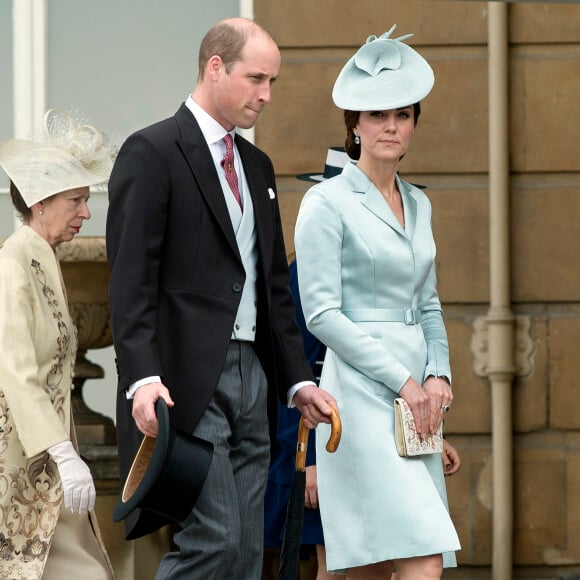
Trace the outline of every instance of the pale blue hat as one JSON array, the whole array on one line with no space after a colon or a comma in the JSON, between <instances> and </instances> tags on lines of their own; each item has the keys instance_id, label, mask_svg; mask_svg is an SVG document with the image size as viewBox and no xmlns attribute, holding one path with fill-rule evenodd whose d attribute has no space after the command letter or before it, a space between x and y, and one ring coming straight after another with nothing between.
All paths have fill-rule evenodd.
<instances>
[{"instance_id":1,"label":"pale blue hat","mask_svg":"<svg viewBox=\"0 0 580 580\"><path fill-rule=\"evenodd\" d=\"M378 38L374 35L368 37L365 43L345 65L338 76L333 88L332 97L337 107L347 110L362 111L388 110L408 106L418 102L428 95L434 84L434 73L427 61L412 48L403 42L414 35L410 34L394 39L389 38L397 26L395 24L390 30Z\"/></svg>"}]
</instances>

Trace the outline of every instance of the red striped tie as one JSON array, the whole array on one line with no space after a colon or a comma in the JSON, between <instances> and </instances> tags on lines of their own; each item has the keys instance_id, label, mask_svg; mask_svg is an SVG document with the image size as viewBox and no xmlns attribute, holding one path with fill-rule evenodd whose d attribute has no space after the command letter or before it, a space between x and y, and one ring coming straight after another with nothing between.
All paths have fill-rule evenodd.
<instances>
[{"instance_id":1,"label":"red striped tie","mask_svg":"<svg viewBox=\"0 0 580 580\"><path fill-rule=\"evenodd\" d=\"M238 177L235 170L234 162L233 141L232 136L228 133L223 139L226 145L226 153L221 162L222 167L224 168L226 179L234 196L240 207L242 210L242 204L238 181Z\"/></svg>"}]
</instances>

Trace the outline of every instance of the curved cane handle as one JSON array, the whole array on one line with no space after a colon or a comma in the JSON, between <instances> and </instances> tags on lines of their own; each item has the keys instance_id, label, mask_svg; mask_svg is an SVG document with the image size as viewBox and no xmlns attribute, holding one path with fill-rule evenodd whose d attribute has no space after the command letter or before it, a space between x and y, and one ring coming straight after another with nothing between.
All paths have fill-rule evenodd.
<instances>
[{"instance_id":1,"label":"curved cane handle","mask_svg":"<svg viewBox=\"0 0 580 580\"><path fill-rule=\"evenodd\" d=\"M340 442L342 431L342 426L339 414L337 410L332 406L331 407L332 412L330 417L331 425L331 434L328 441L326 445L326 450L331 453L334 453L337 449Z\"/></svg>"},{"instance_id":2,"label":"curved cane handle","mask_svg":"<svg viewBox=\"0 0 580 580\"><path fill-rule=\"evenodd\" d=\"M308 436L309 430L304 424L304 419L302 415L301 416L299 422L297 445L297 450L295 462L295 467L297 471L305 471L306 457L308 442Z\"/></svg>"},{"instance_id":3,"label":"curved cane handle","mask_svg":"<svg viewBox=\"0 0 580 580\"><path fill-rule=\"evenodd\" d=\"M303 416L301 416L299 423L297 445L297 449L295 465L297 471L305 471L306 456L308 441L308 429L304 424ZM331 433L328 441L326 445L326 450L332 454L336 451L340 442L342 431L342 425L338 411L331 405L331 414L330 418L331 428Z\"/></svg>"}]
</instances>

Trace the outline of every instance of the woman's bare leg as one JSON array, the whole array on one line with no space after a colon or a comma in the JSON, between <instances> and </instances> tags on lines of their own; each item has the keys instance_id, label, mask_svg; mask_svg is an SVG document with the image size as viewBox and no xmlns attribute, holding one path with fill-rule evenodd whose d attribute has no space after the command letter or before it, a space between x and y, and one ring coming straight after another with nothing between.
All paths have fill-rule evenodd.
<instances>
[{"instance_id":1,"label":"woman's bare leg","mask_svg":"<svg viewBox=\"0 0 580 580\"><path fill-rule=\"evenodd\" d=\"M392 576L391 580L440 580L443 569L443 560L440 554L428 556L402 559L395 561L396 573Z\"/></svg>"},{"instance_id":2,"label":"woman's bare leg","mask_svg":"<svg viewBox=\"0 0 580 580\"><path fill-rule=\"evenodd\" d=\"M318 564L317 571L316 580L343 580L347 577L343 575L329 574L327 571L326 564L325 545L316 545L316 551Z\"/></svg>"},{"instance_id":3,"label":"woman's bare leg","mask_svg":"<svg viewBox=\"0 0 580 580\"><path fill-rule=\"evenodd\" d=\"M385 580L390 579L393 568L393 563L390 561L386 561L368 565L349 569L346 578L349 580Z\"/></svg>"}]
</instances>

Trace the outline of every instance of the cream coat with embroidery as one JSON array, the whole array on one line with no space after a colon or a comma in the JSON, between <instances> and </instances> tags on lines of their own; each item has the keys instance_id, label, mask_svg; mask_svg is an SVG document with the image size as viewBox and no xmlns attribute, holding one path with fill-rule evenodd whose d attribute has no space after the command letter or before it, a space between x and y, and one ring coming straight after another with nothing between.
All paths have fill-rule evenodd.
<instances>
[{"instance_id":1,"label":"cream coat with embroidery","mask_svg":"<svg viewBox=\"0 0 580 580\"><path fill-rule=\"evenodd\" d=\"M76 331L68 310L59 264L50 245L31 228L24 226L7 239L0 249L0 578L41 578L61 507L62 495L58 469L45 450L53 445L71 438L71 389L77 344Z\"/></svg>"}]
</instances>

